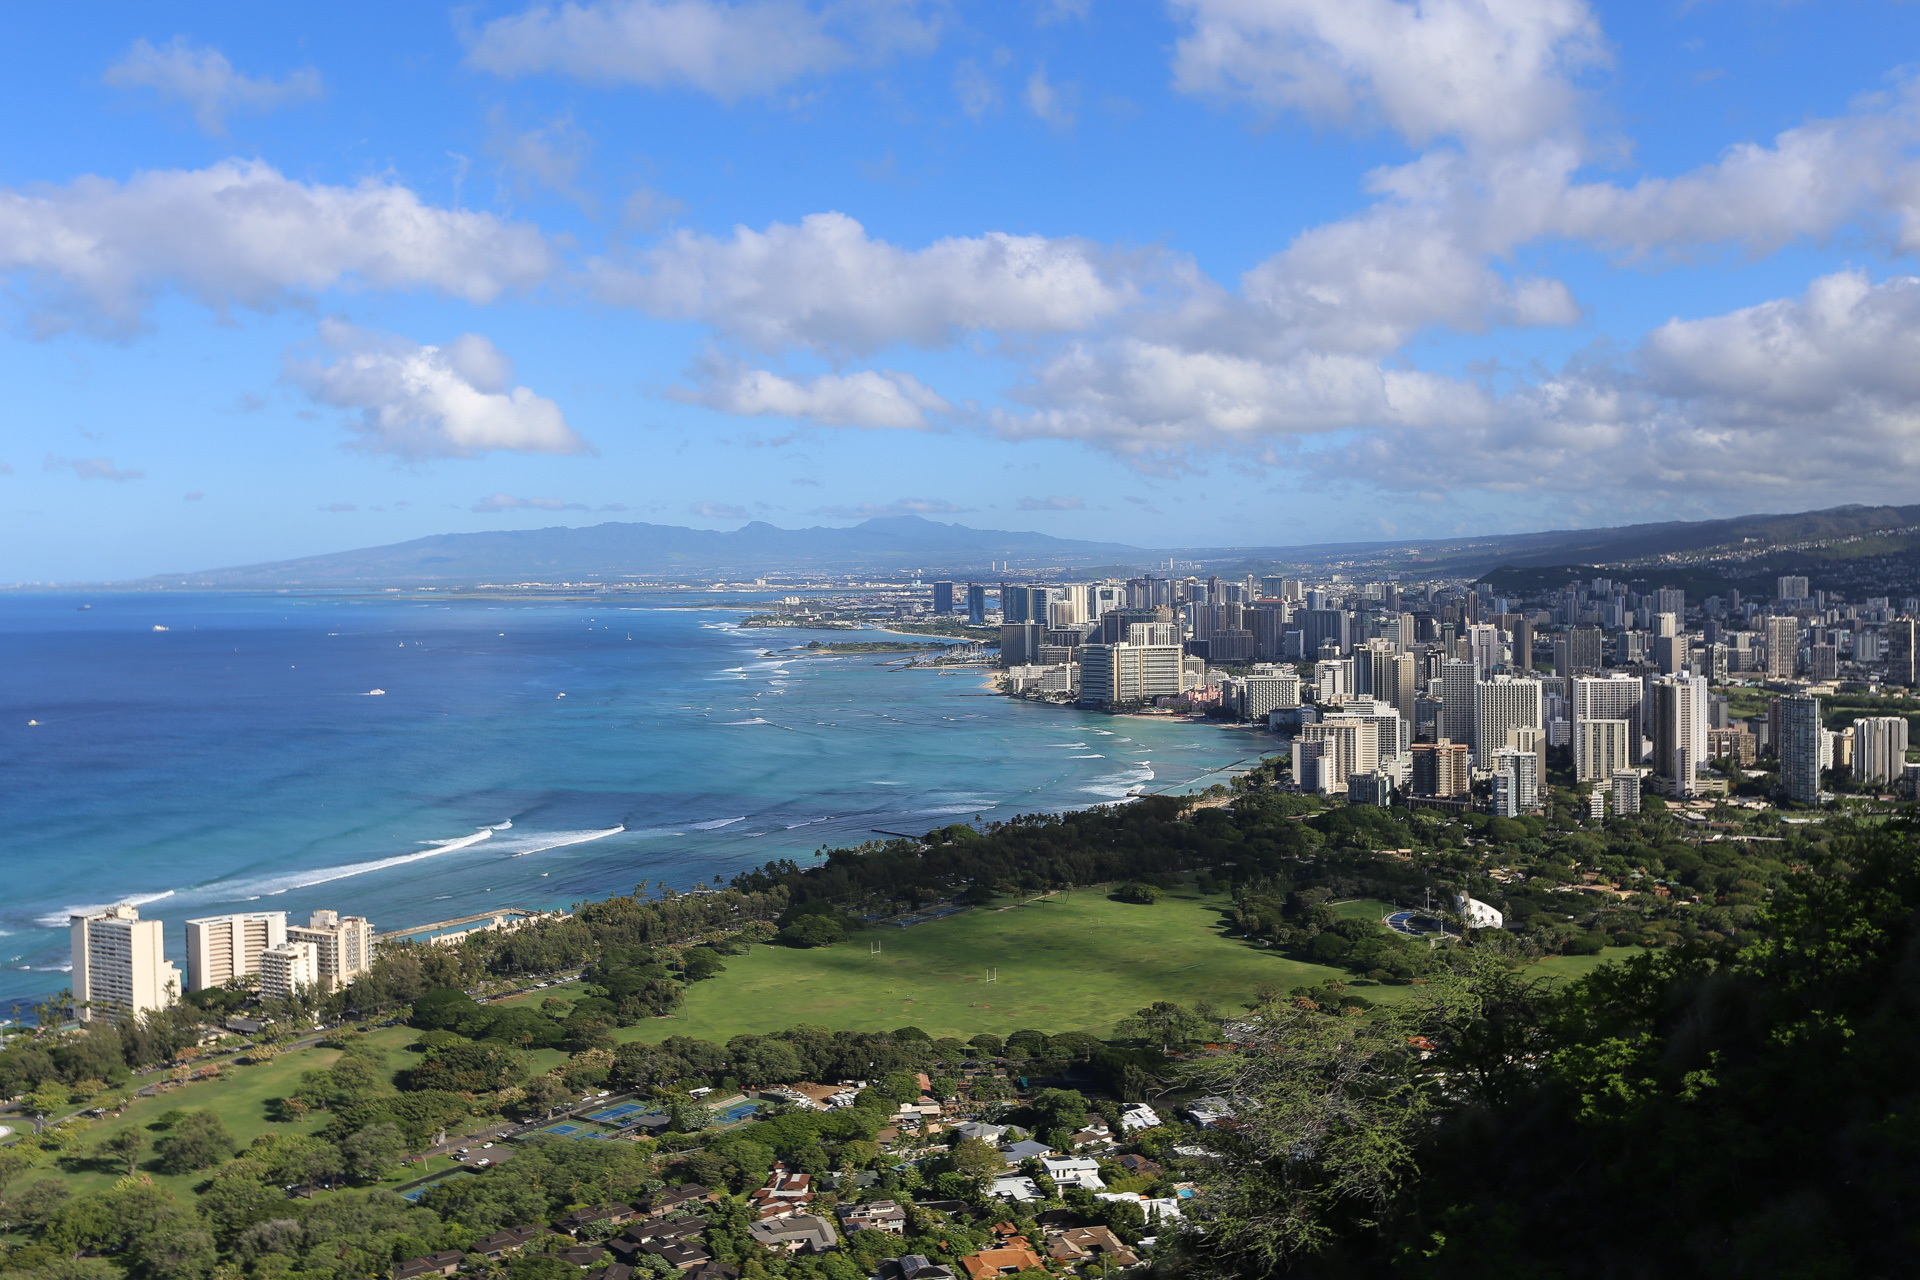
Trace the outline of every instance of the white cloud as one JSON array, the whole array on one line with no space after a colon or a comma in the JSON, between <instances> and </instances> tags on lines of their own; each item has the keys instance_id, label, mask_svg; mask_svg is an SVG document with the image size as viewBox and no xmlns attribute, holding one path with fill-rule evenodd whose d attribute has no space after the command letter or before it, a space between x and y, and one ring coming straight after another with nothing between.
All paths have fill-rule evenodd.
<instances>
[{"instance_id":1,"label":"white cloud","mask_svg":"<svg viewBox=\"0 0 1920 1280\"><path fill-rule=\"evenodd\" d=\"M969 116L977 120L1000 106L1001 94L998 85L971 59L964 59L957 65L953 80L955 92L962 108Z\"/></svg>"},{"instance_id":2,"label":"white cloud","mask_svg":"<svg viewBox=\"0 0 1920 1280\"><path fill-rule=\"evenodd\" d=\"M586 504L551 498L529 498L500 493L496 493L479 499L470 509L476 513L495 513L512 510L538 510L542 511L589 510Z\"/></svg>"},{"instance_id":3,"label":"white cloud","mask_svg":"<svg viewBox=\"0 0 1920 1280\"><path fill-rule=\"evenodd\" d=\"M941 499L919 498L902 498L886 504L867 503L819 507L811 513L840 519L860 520L915 515L919 516L964 514L972 510Z\"/></svg>"},{"instance_id":4,"label":"white cloud","mask_svg":"<svg viewBox=\"0 0 1920 1280\"><path fill-rule=\"evenodd\" d=\"M1480 144L1513 144L1560 130L1573 124L1577 105L1575 77L1609 59L1598 23L1580 0L1174 0L1191 27L1177 42L1174 61L1175 86L1187 92L1249 100L1270 109L1294 110L1345 125L1383 123L1418 145L1449 135Z\"/></svg>"},{"instance_id":5,"label":"white cloud","mask_svg":"<svg viewBox=\"0 0 1920 1280\"><path fill-rule=\"evenodd\" d=\"M166 286L178 287L214 307L272 305L290 294L353 285L387 289L429 289L480 303L541 280L553 265L548 245L537 229L486 214L431 208L404 186L372 180L353 186L311 184L288 179L265 163L229 160L198 170L147 170L122 183L90 176L65 186L0 190L0 273L16 274L45 294L42 324L54 324L74 309L108 327L125 329L137 323L148 295Z\"/></svg>"},{"instance_id":6,"label":"white cloud","mask_svg":"<svg viewBox=\"0 0 1920 1280\"><path fill-rule=\"evenodd\" d=\"M403 339L369 334L337 320L322 323L321 339L334 355L330 363L319 359L289 362L288 376L318 402L356 412L349 425L359 434L358 448L410 458L469 457L496 450L567 454L589 449L567 424L558 406L523 386L511 387L512 364L486 337L469 333L443 346L419 345Z\"/></svg>"},{"instance_id":7,"label":"white cloud","mask_svg":"<svg viewBox=\"0 0 1920 1280\"><path fill-rule=\"evenodd\" d=\"M688 508L688 513L701 518L719 520L743 520L748 518L748 512L740 506L711 500L702 500L691 503Z\"/></svg>"},{"instance_id":8,"label":"white cloud","mask_svg":"<svg viewBox=\"0 0 1920 1280\"><path fill-rule=\"evenodd\" d=\"M47 454L43 468L50 471L68 471L80 479L101 479L117 482L123 482L143 478L145 471L117 468L109 458L99 457L73 459Z\"/></svg>"},{"instance_id":9,"label":"white cloud","mask_svg":"<svg viewBox=\"0 0 1920 1280\"><path fill-rule=\"evenodd\" d=\"M793 417L822 425L870 428L917 429L927 427L927 412L948 413L953 406L909 373L886 370L821 375L801 382L765 370L716 371L697 390L677 392L679 396L735 415Z\"/></svg>"},{"instance_id":10,"label":"white cloud","mask_svg":"<svg viewBox=\"0 0 1920 1280\"><path fill-rule=\"evenodd\" d=\"M638 270L599 261L592 270L596 289L606 301L637 305L669 318L701 320L759 348L869 351L902 342L940 346L971 330L1038 333L1079 331L1114 313L1136 297L1133 285L1110 268L1101 252L1085 241L999 233L939 240L921 250L908 250L868 237L860 223L842 213L807 215L799 225L773 223L764 233L740 226L728 240L682 231L645 253Z\"/></svg>"},{"instance_id":11,"label":"white cloud","mask_svg":"<svg viewBox=\"0 0 1920 1280\"><path fill-rule=\"evenodd\" d=\"M523 130L513 127L498 107L489 113L489 152L497 158L518 194L524 195L534 187L545 187L579 204L591 214L595 211L595 203L579 186L579 174L593 148L593 140L568 117L560 117L541 126Z\"/></svg>"},{"instance_id":12,"label":"white cloud","mask_svg":"<svg viewBox=\"0 0 1920 1280\"><path fill-rule=\"evenodd\" d=\"M144 39L137 39L123 58L104 73L105 83L121 89L151 89L164 99L188 104L201 127L211 134L225 134L227 113L238 109L265 111L287 104L316 99L324 92L319 72L310 67L295 71L281 79L251 77L237 71L227 57L215 48L194 45L179 35L165 45L156 46Z\"/></svg>"},{"instance_id":13,"label":"white cloud","mask_svg":"<svg viewBox=\"0 0 1920 1280\"><path fill-rule=\"evenodd\" d=\"M1070 84L1056 86L1047 79L1044 63L1035 67L1026 84L1024 99L1035 116L1056 129L1071 129L1075 122L1074 102L1077 97L1077 86Z\"/></svg>"},{"instance_id":14,"label":"white cloud","mask_svg":"<svg viewBox=\"0 0 1920 1280\"><path fill-rule=\"evenodd\" d=\"M937 37L934 25L920 18L913 5L880 0L813 7L791 0L747 0L738 4L710 0L600 0L596 3L541 5L487 23L473 39L467 59L474 66L506 77L554 72L592 82L695 89L725 101L774 92L795 81L905 49L927 49Z\"/></svg>"},{"instance_id":15,"label":"white cloud","mask_svg":"<svg viewBox=\"0 0 1920 1280\"><path fill-rule=\"evenodd\" d=\"M1022 511L1074 511L1086 509L1083 499L1072 496L1048 496L1046 497L1022 497L1017 504L1017 508Z\"/></svg>"}]
</instances>

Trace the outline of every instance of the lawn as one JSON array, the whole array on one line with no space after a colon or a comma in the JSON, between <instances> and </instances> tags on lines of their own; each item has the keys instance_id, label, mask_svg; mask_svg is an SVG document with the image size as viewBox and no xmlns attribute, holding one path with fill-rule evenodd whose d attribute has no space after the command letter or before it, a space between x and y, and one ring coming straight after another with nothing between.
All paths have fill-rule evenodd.
<instances>
[{"instance_id":1,"label":"lawn","mask_svg":"<svg viewBox=\"0 0 1920 1280\"><path fill-rule=\"evenodd\" d=\"M985 908L906 929L869 929L834 947L805 950L763 945L728 960L725 974L693 985L682 1014L618 1031L621 1038L655 1040L678 1033L721 1042L739 1033L770 1033L805 1021L847 1030L889 1030L910 1024L936 1036L1005 1033L1022 1028L1107 1034L1114 1022L1155 1000L1212 1000L1226 1010L1238 1009L1265 983L1284 990L1349 976L1341 970L1295 961L1224 935L1220 913L1228 899L1200 895L1189 887L1148 906L1114 902L1103 889L1072 890L1005 908Z\"/></svg>"},{"instance_id":2,"label":"lawn","mask_svg":"<svg viewBox=\"0 0 1920 1280\"><path fill-rule=\"evenodd\" d=\"M268 1130L297 1133L317 1132L331 1118L324 1112L313 1112L299 1122L276 1124L268 1121L265 1106L267 1100L294 1092L301 1072L330 1065L339 1055L337 1050L314 1048L283 1054L273 1062L262 1066L227 1066L219 1080L194 1082L161 1094L134 1101L121 1116L97 1123L80 1138L77 1152L83 1156L120 1128L148 1126L169 1109L207 1109L219 1115L238 1145L244 1146ZM64 1177L74 1192L107 1188L124 1172L124 1165L114 1168L84 1159L60 1167L42 1166L48 1173ZM398 1070L411 1056L404 1049L418 1034L405 1026L371 1032L369 1040L384 1053L388 1066ZM204 1173L170 1176L153 1171L151 1149L141 1158L141 1169L158 1184L183 1197L209 1175ZM397 1183L419 1177L425 1170L417 1163L391 1181ZM162 1136L162 1132L148 1132L149 1140ZM431 1169L447 1163L437 1160Z\"/></svg>"},{"instance_id":3,"label":"lawn","mask_svg":"<svg viewBox=\"0 0 1920 1280\"><path fill-rule=\"evenodd\" d=\"M1604 964L1622 961L1642 953L1646 948L1635 946L1626 948L1609 947L1599 954L1586 956L1561 955L1542 958L1530 967L1530 974L1568 980L1585 976Z\"/></svg>"}]
</instances>

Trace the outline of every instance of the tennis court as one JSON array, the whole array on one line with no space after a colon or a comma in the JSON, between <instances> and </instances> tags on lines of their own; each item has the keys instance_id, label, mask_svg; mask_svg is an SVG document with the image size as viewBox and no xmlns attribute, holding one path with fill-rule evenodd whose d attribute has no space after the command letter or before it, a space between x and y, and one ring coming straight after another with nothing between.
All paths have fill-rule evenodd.
<instances>
[{"instance_id":1,"label":"tennis court","mask_svg":"<svg viewBox=\"0 0 1920 1280\"><path fill-rule=\"evenodd\" d=\"M602 1139L608 1135L599 1126L564 1122L548 1126L537 1132L576 1140L585 1139Z\"/></svg>"},{"instance_id":2,"label":"tennis court","mask_svg":"<svg viewBox=\"0 0 1920 1280\"><path fill-rule=\"evenodd\" d=\"M754 1114L757 1110L757 1104L752 1102L745 1102L737 1105L719 1114L716 1118L716 1124L726 1125L736 1123Z\"/></svg>"},{"instance_id":3,"label":"tennis court","mask_svg":"<svg viewBox=\"0 0 1920 1280\"><path fill-rule=\"evenodd\" d=\"M645 1105L631 1103L624 1103L589 1115L589 1119L603 1123L618 1124L624 1119L649 1110Z\"/></svg>"}]
</instances>

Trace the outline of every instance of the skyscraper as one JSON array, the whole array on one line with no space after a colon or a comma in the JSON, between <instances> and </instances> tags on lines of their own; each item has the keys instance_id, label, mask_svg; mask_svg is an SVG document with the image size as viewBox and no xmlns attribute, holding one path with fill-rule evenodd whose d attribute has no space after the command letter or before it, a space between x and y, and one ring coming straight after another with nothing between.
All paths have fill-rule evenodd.
<instances>
[{"instance_id":1,"label":"skyscraper","mask_svg":"<svg viewBox=\"0 0 1920 1280\"><path fill-rule=\"evenodd\" d=\"M1641 680L1625 675L1610 677L1582 677L1571 680L1573 732L1577 741L1580 723L1586 719L1621 719L1629 723L1624 746L1628 753L1627 766L1638 766L1644 733L1642 709L1644 687Z\"/></svg>"},{"instance_id":2,"label":"skyscraper","mask_svg":"<svg viewBox=\"0 0 1920 1280\"><path fill-rule=\"evenodd\" d=\"M1663 676L1651 682L1649 720L1652 728L1654 773L1670 782L1673 794L1687 796L1695 794L1697 772L1707 761L1708 686L1704 678L1688 676Z\"/></svg>"},{"instance_id":3,"label":"skyscraper","mask_svg":"<svg viewBox=\"0 0 1920 1280\"><path fill-rule=\"evenodd\" d=\"M186 941L188 989L196 992L216 989L237 978L259 974L260 954L287 941L286 912L273 910L186 920Z\"/></svg>"},{"instance_id":4,"label":"skyscraper","mask_svg":"<svg viewBox=\"0 0 1920 1280\"><path fill-rule=\"evenodd\" d=\"M1912 687L1920 681L1920 630L1914 618L1904 616L1891 620L1884 629L1885 655L1888 682Z\"/></svg>"},{"instance_id":5,"label":"skyscraper","mask_svg":"<svg viewBox=\"0 0 1920 1280\"><path fill-rule=\"evenodd\" d=\"M1807 599L1809 595L1809 579L1804 576L1782 576L1777 579L1777 599L1784 602L1798 602Z\"/></svg>"},{"instance_id":6,"label":"skyscraper","mask_svg":"<svg viewBox=\"0 0 1920 1280\"><path fill-rule=\"evenodd\" d=\"M1817 803L1820 789L1821 749L1822 730L1819 699L1810 694L1798 693L1776 700L1779 724L1778 752L1781 764L1781 786L1789 799L1802 803Z\"/></svg>"},{"instance_id":7,"label":"skyscraper","mask_svg":"<svg viewBox=\"0 0 1920 1280\"><path fill-rule=\"evenodd\" d=\"M1471 661L1448 659L1442 662L1441 689L1442 704L1439 736L1460 744L1471 744L1475 741L1474 732L1478 678L1477 668Z\"/></svg>"},{"instance_id":8,"label":"skyscraper","mask_svg":"<svg viewBox=\"0 0 1920 1280\"><path fill-rule=\"evenodd\" d=\"M1765 630L1767 657L1766 674L1769 679L1791 679L1797 671L1800 627L1799 620L1791 616L1774 616L1766 619Z\"/></svg>"},{"instance_id":9,"label":"skyscraper","mask_svg":"<svg viewBox=\"0 0 1920 1280\"><path fill-rule=\"evenodd\" d=\"M1543 729L1543 689L1538 681L1499 675L1475 688L1476 710L1473 738L1474 764L1486 768L1492 763L1495 751L1508 748L1512 729Z\"/></svg>"},{"instance_id":10,"label":"skyscraper","mask_svg":"<svg viewBox=\"0 0 1920 1280\"><path fill-rule=\"evenodd\" d=\"M1567 677L1592 674L1602 669L1602 633L1598 627L1575 627L1555 637L1555 676Z\"/></svg>"},{"instance_id":11,"label":"skyscraper","mask_svg":"<svg viewBox=\"0 0 1920 1280\"><path fill-rule=\"evenodd\" d=\"M1471 770L1468 745L1443 739L1436 743L1415 743L1412 748L1412 792L1417 795L1444 798L1452 798L1467 794L1471 784Z\"/></svg>"},{"instance_id":12,"label":"skyscraper","mask_svg":"<svg viewBox=\"0 0 1920 1280\"><path fill-rule=\"evenodd\" d=\"M1581 782L1603 782L1610 779L1614 773L1637 763L1638 741L1629 744L1630 724L1624 719L1607 719L1585 718L1576 723L1574 733L1574 750L1577 780Z\"/></svg>"},{"instance_id":13,"label":"skyscraper","mask_svg":"<svg viewBox=\"0 0 1920 1280\"><path fill-rule=\"evenodd\" d=\"M331 909L313 912L307 926L288 926L287 941L310 944L314 947L318 981L324 987L341 987L370 967L373 954L373 929L367 918L352 916L343 917Z\"/></svg>"},{"instance_id":14,"label":"skyscraper","mask_svg":"<svg viewBox=\"0 0 1920 1280\"><path fill-rule=\"evenodd\" d=\"M936 581L933 585L933 613L937 616L947 616L952 614L954 598L954 583L950 581Z\"/></svg>"},{"instance_id":15,"label":"skyscraper","mask_svg":"<svg viewBox=\"0 0 1920 1280\"><path fill-rule=\"evenodd\" d=\"M99 1017L124 1017L167 1008L176 1002L181 991L180 973L165 957L162 921L141 921L136 907L122 903L108 909L70 915L71 963L71 988L82 1022Z\"/></svg>"},{"instance_id":16,"label":"skyscraper","mask_svg":"<svg viewBox=\"0 0 1920 1280\"><path fill-rule=\"evenodd\" d=\"M1909 737L1909 722L1903 717L1865 717L1854 722L1855 743L1853 772L1856 779L1863 784L1890 784L1899 780L1903 774Z\"/></svg>"}]
</instances>

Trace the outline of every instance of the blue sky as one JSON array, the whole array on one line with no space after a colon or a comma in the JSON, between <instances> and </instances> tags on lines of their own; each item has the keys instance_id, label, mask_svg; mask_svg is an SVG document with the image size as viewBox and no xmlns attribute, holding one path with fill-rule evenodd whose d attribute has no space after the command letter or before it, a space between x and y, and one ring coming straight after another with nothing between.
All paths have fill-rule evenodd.
<instances>
[{"instance_id":1,"label":"blue sky","mask_svg":"<svg viewBox=\"0 0 1920 1280\"><path fill-rule=\"evenodd\" d=\"M1280 544L1599 524L1912 499L1920 446L1920 81L1920 6L1883 3L1582 3L1578 0L1039 0L965 5L897 0L610 0L568 5L95 6L11 14L0 97L15 125L0 159L0 581L98 580L288 557L442 532L635 519L726 529L753 518L793 527L895 512L1156 546Z\"/></svg>"}]
</instances>

